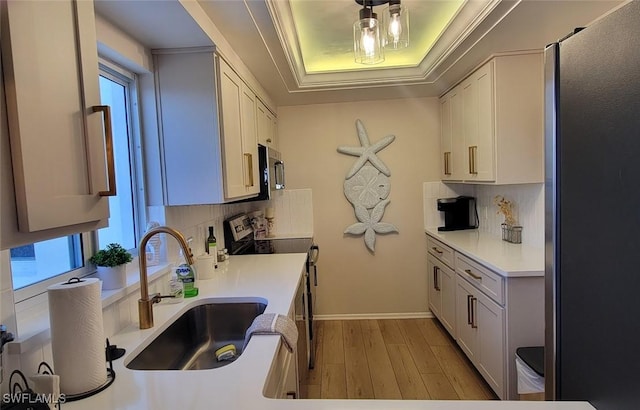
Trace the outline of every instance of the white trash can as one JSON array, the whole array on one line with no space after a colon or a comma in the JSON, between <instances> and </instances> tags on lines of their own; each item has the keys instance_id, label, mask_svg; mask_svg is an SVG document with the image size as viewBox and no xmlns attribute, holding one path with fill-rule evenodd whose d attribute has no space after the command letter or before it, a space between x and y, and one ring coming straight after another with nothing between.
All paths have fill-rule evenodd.
<instances>
[{"instance_id":1,"label":"white trash can","mask_svg":"<svg viewBox=\"0 0 640 410\"><path fill-rule=\"evenodd\" d=\"M515 358L517 373L517 390L521 400L544 400L544 352L543 347L526 347L517 349Z\"/></svg>"}]
</instances>

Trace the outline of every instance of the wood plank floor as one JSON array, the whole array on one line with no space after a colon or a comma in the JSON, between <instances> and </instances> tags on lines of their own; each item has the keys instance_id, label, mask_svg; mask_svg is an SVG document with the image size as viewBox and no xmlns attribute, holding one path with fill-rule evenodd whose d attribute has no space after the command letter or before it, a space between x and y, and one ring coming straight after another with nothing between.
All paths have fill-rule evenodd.
<instances>
[{"instance_id":1,"label":"wood plank floor","mask_svg":"<svg viewBox=\"0 0 640 410\"><path fill-rule=\"evenodd\" d=\"M306 380L301 381L301 398L344 399L420 399L449 400L489 400L496 399L495 395L453 340L436 319L408 319L404 320L370 320L318 321L318 340L315 369L311 370Z\"/></svg>"}]
</instances>

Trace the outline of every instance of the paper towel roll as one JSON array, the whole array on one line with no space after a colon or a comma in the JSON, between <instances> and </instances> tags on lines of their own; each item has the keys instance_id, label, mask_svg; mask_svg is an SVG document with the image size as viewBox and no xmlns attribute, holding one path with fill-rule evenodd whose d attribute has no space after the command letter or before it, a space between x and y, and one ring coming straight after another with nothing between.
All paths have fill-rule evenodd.
<instances>
[{"instance_id":1,"label":"paper towel roll","mask_svg":"<svg viewBox=\"0 0 640 410\"><path fill-rule=\"evenodd\" d=\"M60 389L63 394L72 395L83 393L99 387L107 381L107 377L105 353L105 341L103 324L101 294L101 282L93 277L74 283L62 283L50 286L48 290L49 310L54 371L60 378Z\"/></svg>"}]
</instances>

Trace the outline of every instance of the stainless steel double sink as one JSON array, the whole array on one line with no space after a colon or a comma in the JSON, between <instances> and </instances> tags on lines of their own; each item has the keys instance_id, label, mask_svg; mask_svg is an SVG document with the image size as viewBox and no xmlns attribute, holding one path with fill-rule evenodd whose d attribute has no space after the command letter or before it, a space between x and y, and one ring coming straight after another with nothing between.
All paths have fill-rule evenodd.
<instances>
[{"instance_id":1,"label":"stainless steel double sink","mask_svg":"<svg viewBox=\"0 0 640 410\"><path fill-rule=\"evenodd\" d=\"M194 370L218 368L229 364L234 361L217 361L214 352L219 348L228 344L233 344L236 348L237 354L236 359L242 352L245 334L255 317L265 312L266 304L258 301L215 301L195 306L186 311L172 323L134 358L126 364L127 368L135 370Z\"/></svg>"}]
</instances>

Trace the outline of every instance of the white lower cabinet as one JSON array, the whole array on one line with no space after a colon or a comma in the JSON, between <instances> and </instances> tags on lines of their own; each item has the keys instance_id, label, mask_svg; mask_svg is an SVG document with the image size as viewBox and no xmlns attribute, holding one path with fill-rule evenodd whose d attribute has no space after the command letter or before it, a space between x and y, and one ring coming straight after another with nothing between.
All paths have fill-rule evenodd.
<instances>
[{"instance_id":1,"label":"white lower cabinet","mask_svg":"<svg viewBox=\"0 0 640 410\"><path fill-rule=\"evenodd\" d=\"M298 384L296 368L296 352L289 352L284 344L285 343L281 343L275 359L272 364L265 386L264 393L265 397L280 399L293 399L298 398Z\"/></svg>"},{"instance_id":2,"label":"white lower cabinet","mask_svg":"<svg viewBox=\"0 0 640 410\"><path fill-rule=\"evenodd\" d=\"M484 377L487 382L501 398L505 398L505 386L504 382L505 368L505 351L504 347L505 323L505 309L490 299L479 290L460 276L457 276L456 293L457 325L458 344Z\"/></svg>"},{"instance_id":3,"label":"white lower cabinet","mask_svg":"<svg viewBox=\"0 0 640 410\"><path fill-rule=\"evenodd\" d=\"M427 260L429 292L429 309L449 332L499 398L505 400L517 400L517 373L515 365L515 352L518 347L544 345L544 281L543 270L511 276L486 267L491 261L482 261L458 250L461 244L453 242L449 243L427 236L428 255ZM498 239L496 246L500 250L503 245ZM492 247L483 243L485 250ZM525 253L521 246L516 251Z\"/></svg>"},{"instance_id":4,"label":"white lower cabinet","mask_svg":"<svg viewBox=\"0 0 640 410\"><path fill-rule=\"evenodd\" d=\"M455 325L456 321L455 312L455 306L456 302L455 297L455 275L454 271L429 253L427 261L429 290L429 307L432 313L437 317L448 332L455 338Z\"/></svg>"},{"instance_id":5,"label":"white lower cabinet","mask_svg":"<svg viewBox=\"0 0 640 410\"><path fill-rule=\"evenodd\" d=\"M505 362L506 358L505 343L505 309L489 299L481 293L477 293L476 300L476 305L474 309L474 322L477 323L478 337L477 349L479 354L477 355L479 360L477 365L480 372L496 392L503 391L502 398L506 398L505 386Z\"/></svg>"},{"instance_id":6,"label":"white lower cabinet","mask_svg":"<svg viewBox=\"0 0 640 410\"><path fill-rule=\"evenodd\" d=\"M299 392L298 349L294 349L294 352L290 352L283 341L281 341L276 357L272 363L267 379L264 390L265 397L280 399L300 399ZM294 301L288 315L290 319L294 320L296 316L296 306ZM300 282L304 284L304 279ZM304 337L304 334L299 335Z\"/></svg>"},{"instance_id":7,"label":"white lower cabinet","mask_svg":"<svg viewBox=\"0 0 640 410\"><path fill-rule=\"evenodd\" d=\"M472 362L476 363L477 345L478 334L477 327L472 326L472 314L471 310L473 293L473 287L465 281L456 277L456 328L457 342L460 347Z\"/></svg>"}]
</instances>

